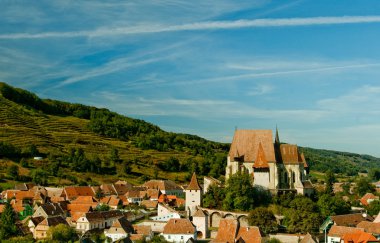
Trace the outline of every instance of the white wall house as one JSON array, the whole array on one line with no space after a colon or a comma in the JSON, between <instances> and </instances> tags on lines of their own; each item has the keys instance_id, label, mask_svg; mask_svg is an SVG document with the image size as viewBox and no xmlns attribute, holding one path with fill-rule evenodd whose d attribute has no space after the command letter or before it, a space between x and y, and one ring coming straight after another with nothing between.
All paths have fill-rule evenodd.
<instances>
[{"instance_id":1,"label":"white wall house","mask_svg":"<svg viewBox=\"0 0 380 243\"><path fill-rule=\"evenodd\" d=\"M168 221L168 222L165 226L162 234L165 239L166 240L170 242L180 242L178 243L187 242L191 237L195 240L197 239L196 228L188 219L172 219Z\"/></svg>"}]
</instances>

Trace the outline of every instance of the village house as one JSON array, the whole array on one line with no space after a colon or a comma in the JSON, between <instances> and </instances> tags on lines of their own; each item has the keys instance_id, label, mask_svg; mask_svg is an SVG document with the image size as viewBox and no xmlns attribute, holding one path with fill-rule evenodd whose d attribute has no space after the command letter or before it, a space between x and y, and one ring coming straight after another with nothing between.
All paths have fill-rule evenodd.
<instances>
[{"instance_id":1,"label":"village house","mask_svg":"<svg viewBox=\"0 0 380 243\"><path fill-rule=\"evenodd\" d=\"M173 218L181 218L180 214L175 210L167 205L159 203L158 206L157 212L157 216L153 217L151 217L152 220L159 221L168 221Z\"/></svg>"},{"instance_id":2,"label":"village house","mask_svg":"<svg viewBox=\"0 0 380 243\"><path fill-rule=\"evenodd\" d=\"M45 218L53 217L56 216L60 216L65 217L65 212L60 205L61 204L55 203L45 203L47 204L43 204L37 208L38 209L34 212L33 217L37 217L41 216Z\"/></svg>"},{"instance_id":3,"label":"village house","mask_svg":"<svg viewBox=\"0 0 380 243\"><path fill-rule=\"evenodd\" d=\"M367 206L372 202L376 200L379 200L379 196L375 196L374 194L370 193L366 193L360 200L361 205L366 206Z\"/></svg>"},{"instance_id":4,"label":"village house","mask_svg":"<svg viewBox=\"0 0 380 243\"><path fill-rule=\"evenodd\" d=\"M153 237L154 235L151 226L141 225L134 225L133 224L134 232L130 237L132 241L135 240L139 239L142 240L150 241Z\"/></svg>"},{"instance_id":5,"label":"village house","mask_svg":"<svg viewBox=\"0 0 380 243\"><path fill-rule=\"evenodd\" d=\"M63 191L63 194L66 200L69 201L73 200L80 196L90 196L94 197L95 196L95 192L91 187L87 186L72 186L68 187L65 187Z\"/></svg>"},{"instance_id":6,"label":"village house","mask_svg":"<svg viewBox=\"0 0 380 243\"><path fill-rule=\"evenodd\" d=\"M44 239L48 237L47 233L51 226L56 226L59 224L63 224L68 225L68 224L65 219L61 216L55 216L53 217L46 218L37 225L34 229L33 238L39 240Z\"/></svg>"},{"instance_id":7,"label":"village house","mask_svg":"<svg viewBox=\"0 0 380 243\"><path fill-rule=\"evenodd\" d=\"M321 233L328 232L332 225L338 226L355 227L362 221L367 221L372 222L374 218L366 214L359 213L355 213L353 214L348 214L340 215L330 216L324 221L320 227L320 231Z\"/></svg>"},{"instance_id":8,"label":"village house","mask_svg":"<svg viewBox=\"0 0 380 243\"><path fill-rule=\"evenodd\" d=\"M145 182L142 186L148 189L156 189L160 190L162 194L170 195L183 196L183 189L174 182L170 180L152 180Z\"/></svg>"},{"instance_id":9,"label":"village house","mask_svg":"<svg viewBox=\"0 0 380 243\"><path fill-rule=\"evenodd\" d=\"M111 238L113 242L126 238L132 233L134 232L134 228L133 228L131 223L124 217L120 217L115 220L109 229L104 230L104 232L105 236Z\"/></svg>"},{"instance_id":10,"label":"village house","mask_svg":"<svg viewBox=\"0 0 380 243\"><path fill-rule=\"evenodd\" d=\"M348 233L344 234L341 238L341 243L371 243L380 242L371 234L364 232L354 232L352 233Z\"/></svg>"},{"instance_id":11,"label":"village house","mask_svg":"<svg viewBox=\"0 0 380 243\"><path fill-rule=\"evenodd\" d=\"M309 167L303 155L299 150L297 145L285 144L281 144L279 138L277 129L276 132L276 137L273 144L272 130L236 130L234 136L227 159L226 174L226 181L232 175L238 173L248 173L253 179L253 184L269 190L274 194L281 192L293 191L303 195L308 195L312 194L314 190L312 185L308 178Z\"/></svg>"},{"instance_id":12,"label":"village house","mask_svg":"<svg viewBox=\"0 0 380 243\"><path fill-rule=\"evenodd\" d=\"M376 222L362 221L357 226L357 228L361 228L365 230L364 231L373 235L378 239L380 240L380 222Z\"/></svg>"},{"instance_id":13,"label":"village house","mask_svg":"<svg viewBox=\"0 0 380 243\"><path fill-rule=\"evenodd\" d=\"M102 205L100 204L108 205L110 208L115 210L118 209L118 206L122 205L122 201L116 196L114 195L110 195L112 196L108 196L101 198L99 204Z\"/></svg>"},{"instance_id":14,"label":"village house","mask_svg":"<svg viewBox=\"0 0 380 243\"><path fill-rule=\"evenodd\" d=\"M167 241L172 242L187 242L191 237L195 240L197 239L196 228L188 219L170 219L165 226L162 234Z\"/></svg>"},{"instance_id":15,"label":"village house","mask_svg":"<svg viewBox=\"0 0 380 243\"><path fill-rule=\"evenodd\" d=\"M31 217L28 222L28 227L31 233L34 235L34 231L36 226L44 220L45 218L41 216L37 216L39 217Z\"/></svg>"},{"instance_id":16,"label":"village house","mask_svg":"<svg viewBox=\"0 0 380 243\"><path fill-rule=\"evenodd\" d=\"M149 210L153 210L157 209L158 203L158 201L148 200L143 200L140 205L145 207L145 208Z\"/></svg>"},{"instance_id":17,"label":"village house","mask_svg":"<svg viewBox=\"0 0 380 243\"><path fill-rule=\"evenodd\" d=\"M237 220L233 219L222 219L220 222L217 234L215 238L210 242L213 243L232 243L236 242L257 243L261 243L262 238L258 227L240 227L239 223Z\"/></svg>"},{"instance_id":18,"label":"village house","mask_svg":"<svg viewBox=\"0 0 380 243\"><path fill-rule=\"evenodd\" d=\"M111 211L107 211L97 212L99 211L93 212L85 213L85 215L79 218L76 222L76 230L83 233L89 230L96 229L102 229L110 227L116 219L117 219L124 216L122 212L118 210L115 210Z\"/></svg>"},{"instance_id":19,"label":"village house","mask_svg":"<svg viewBox=\"0 0 380 243\"><path fill-rule=\"evenodd\" d=\"M342 226L333 225L329 231L327 237L327 243L340 243L342 238L345 234L349 234L353 233L364 232L364 230L359 228Z\"/></svg>"}]
</instances>

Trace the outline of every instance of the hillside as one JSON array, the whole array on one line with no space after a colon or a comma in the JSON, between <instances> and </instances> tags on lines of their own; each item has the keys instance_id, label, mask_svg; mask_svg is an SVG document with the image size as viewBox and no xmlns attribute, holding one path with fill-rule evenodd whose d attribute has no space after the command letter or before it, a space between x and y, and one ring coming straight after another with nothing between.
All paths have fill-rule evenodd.
<instances>
[{"instance_id":1,"label":"hillside","mask_svg":"<svg viewBox=\"0 0 380 243\"><path fill-rule=\"evenodd\" d=\"M51 184L71 184L86 183L93 184L113 181L117 179L126 179L134 183L140 183L149 178L167 178L181 182L188 180L191 172L195 171L200 175L210 175L216 177L224 175L227 152L230 144L217 143L192 135L167 132L152 124L144 121L123 116L105 109L58 101L41 99L32 93L21 89L14 88L4 83L0 83L0 158L2 178L6 177L6 169L14 162L19 163L20 167L21 179L27 180L35 177L36 172L40 167L45 171L46 183ZM301 148L313 171L324 172L331 168L334 172L349 175L354 175L358 172L380 167L380 159L370 156L351 153L305 148ZM31 158L37 154L30 152L36 149L44 159L40 161L36 161ZM5 186L9 186L10 180L4 180ZM11 152L7 154L6 150Z\"/></svg>"},{"instance_id":2,"label":"hillside","mask_svg":"<svg viewBox=\"0 0 380 243\"><path fill-rule=\"evenodd\" d=\"M12 87L0 82L0 141L14 146L22 152L28 149L33 143L45 159L39 162L29 158L30 165L23 171L26 175L30 170L59 161L59 165L66 176L65 183L72 183L69 178L78 177L80 182L91 178L92 182L106 182L121 178L137 183L146 178L167 178L182 181L188 178L188 171L196 169L201 174L223 174L219 169L224 167L216 166L211 173L210 163L224 162L228 145L209 141L193 135L171 133L163 131L158 127L144 121L125 117L104 109L57 101L40 99L30 92ZM101 159L101 164L109 164L111 154L113 150L117 149L120 159L120 163L114 163L116 173L110 173L105 177L99 173L92 173L88 171L75 171L68 158L73 149L77 150L82 148L87 160ZM49 183L57 183L59 179L49 175ZM130 166L130 173L123 173L126 163ZM180 173L172 172L168 165L172 166ZM25 156L19 155L12 159L16 161ZM5 167L2 165L2 172L5 173ZM0 158L3 157L0 148Z\"/></svg>"}]
</instances>

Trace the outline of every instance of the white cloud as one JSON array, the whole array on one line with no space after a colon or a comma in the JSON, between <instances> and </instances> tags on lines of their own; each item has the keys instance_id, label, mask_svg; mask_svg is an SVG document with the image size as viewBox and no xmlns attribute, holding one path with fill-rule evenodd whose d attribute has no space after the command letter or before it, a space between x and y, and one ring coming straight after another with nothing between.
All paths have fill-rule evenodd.
<instances>
[{"instance_id":1,"label":"white cloud","mask_svg":"<svg viewBox=\"0 0 380 243\"><path fill-rule=\"evenodd\" d=\"M247 94L251 96L259 96L271 93L274 89L275 88L271 85L265 84L258 84L253 90L249 91L248 92Z\"/></svg>"},{"instance_id":2,"label":"white cloud","mask_svg":"<svg viewBox=\"0 0 380 243\"><path fill-rule=\"evenodd\" d=\"M354 24L373 23L380 23L380 16L339 16L337 17L320 17L298 18L259 19L249 20L245 19L232 21L213 21L199 22L176 25L166 25L149 23L148 25L137 25L130 27L123 26L114 28L104 27L92 30L71 31L65 32L53 32L31 33L21 33L1 34L0 39L32 39L55 38L74 38L81 37L90 38L105 37L123 35L147 34L168 32L189 31L215 30L224 29L254 28L263 27L280 27L303 26L326 25Z\"/></svg>"},{"instance_id":3,"label":"white cloud","mask_svg":"<svg viewBox=\"0 0 380 243\"><path fill-rule=\"evenodd\" d=\"M380 86L376 86L364 85L364 86L354 89L345 94L332 98L323 99L317 102L318 107L325 110L332 111L336 114L342 115L355 114L366 114L367 116L380 114ZM365 116L360 118L367 118Z\"/></svg>"}]
</instances>

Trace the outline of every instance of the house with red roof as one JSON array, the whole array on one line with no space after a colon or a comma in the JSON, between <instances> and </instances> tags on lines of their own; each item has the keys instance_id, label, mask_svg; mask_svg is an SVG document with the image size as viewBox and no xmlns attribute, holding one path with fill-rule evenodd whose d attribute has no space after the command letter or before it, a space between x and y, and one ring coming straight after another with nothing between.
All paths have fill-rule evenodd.
<instances>
[{"instance_id":1,"label":"house with red roof","mask_svg":"<svg viewBox=\"0 0 380 243\"><path fill-rule=\"evenodd\" d=\"M373 235L365 232L354 232L350 233L345 233L341 238L341 243L369 243L380 242L380 241L376 239Z\"/></svg>"},{"instance_id":2,"label":"house with red roof","mask_svg":"<svg viewBox=\"0 0 380 243\"><path fill-rule=\"evenodd\" d=\"M233 219L222 219L220 222L218 230L217 235L214 240L211 241L211 243L232 243L236 242L255 243L261 243L262 238L258 227L252 226L254 227L240 227L239 223L237 220Z\"/></svg>"},{"instance_id":3,"label":"house with red roof","mask_svg":"<svg viewBox=\"0 0 380 243\"><path fill-rule=\"evenodd\" d=\"M196 228L191 222L189 219L179 218L181 219L170 219L165 226L162 234L165 239L166 240L170 242L186 242L190 239L192 238L195 240L197 239Z\"/></svg>"},{"instance_id":4,"label":"house with red roof","mask_svg":"<svg viewBox=\"0 0 380 243\"><path fill-rule=\"evenodd\" d=\"M372 202L376 200L379 200L379 196L375 196L375 195L371 193L367 193L360 199L360 203L364 206L367 206Z\"/></svg>"},{"instance_id":5,"label":"house with red roof","mask_svg":"<svg viewBox=\"0 0 380 243\"><path fill-rule=\"evenodd\" d=\"M327 243L340 243L344 235L349 234L364 232L364 229L363 229L352 227L341 226L333 225L329 231L327 237Z\"/></svg>"}]
</instances>

